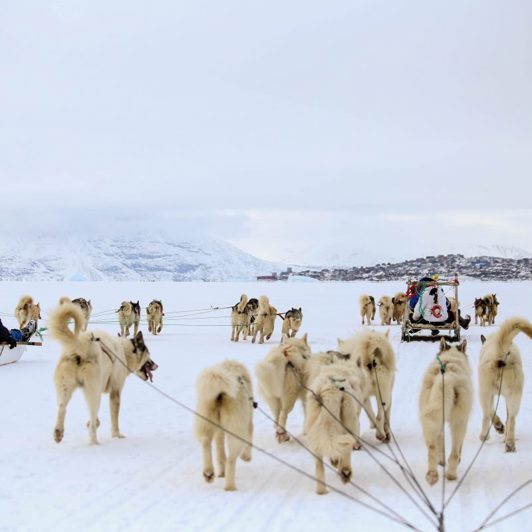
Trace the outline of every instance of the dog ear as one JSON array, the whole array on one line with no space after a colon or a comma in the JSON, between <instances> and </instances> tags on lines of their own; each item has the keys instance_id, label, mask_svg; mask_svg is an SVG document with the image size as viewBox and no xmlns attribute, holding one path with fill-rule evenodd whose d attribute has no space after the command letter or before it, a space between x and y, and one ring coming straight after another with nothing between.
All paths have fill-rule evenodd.
<instances>
[{"instance_id":1,"label":"dog ear","mask_svg":"<svg viewBox=\"0 0 532 532\"><path fill-rule=\"evenodd\" d=\"M481 333L480 340L481 338L481 342L483 345L486 341L486 337L482 334Z\"/></svg>"},{"instance_id":2,"label":"dog ear","mask_svg":"<svg viewBox=\"0 0 532 532\"><path fill-rule=\"evenodd\" d=\"M302 338L302 339L307 346L308 344L308 333L305 333Z\"/></svg>"},{"instance_id":3,"label":"dog ear","mask_svg":"<svg viewBox=\"0 0 532 532\"><path fill-rule=\"evenodd\" d=\"M392 297L391 301L393 305L394 303L395 305L395 297Z\"/></svg>"},{"instance_id":4,"label":"dog ear","mask_svg":"<svg viewBox=\"0 0 532 532\"><path fill-rule=\"evenodd\" d=\"M337 337L337 343L338 347L340 347L344 344L344 340L340 339L342 338Z\"/></svg>"},{"instance_id":5,"label":"dog ear","mask_svg":"<svg viewBox=\"0 0 532 532\"><path fill-rule=\"evenodd\" d=\"M384 336L388 339L389 339L390 333L390 329L387 329L385 333L384 332Z\"/></svg>"},{"instance_id":6,"label":"dog ear","mask_svg":"<svg viewBox=\"0 0 532 532\"><path fill-rule=\"evenodd\" d=\"M137 335L135 337L135 344L141 351L145 351L147 350L146 346L144 342L142 331L138 331Z\"/></svg>"},{"instance_id":7,"label":"dog ear","mask_svg":"<svg viewBox=\"0 0 532 532\"><path fill-rule=\"evenodd\" d=\"M441 338L440 343L440 352L443 352L450 349L450 345L446 342L445 338Z\"/></svg>"},{"instance_id":8,"label":"dog ear","mask_svg":"<svg viewBox=\"0 0 532 532\"><path fill-rule=\"evenodd\" d=\"M292 346L288 345L290 346L286 346L283 350L283 353L284 357L288 359L290 357L290 353L289 352Z\"/></svg>"},{"instance_id":9,"label":"dog ear","mask_svg":"<svg viewBox=\"0 0 532 532\"><path fill-rule=\"evenodd\" d=\"M461 344L457 346L457 349L463 353L466 354L467 340L464 339Z\"/></svg>"}]
</instances>

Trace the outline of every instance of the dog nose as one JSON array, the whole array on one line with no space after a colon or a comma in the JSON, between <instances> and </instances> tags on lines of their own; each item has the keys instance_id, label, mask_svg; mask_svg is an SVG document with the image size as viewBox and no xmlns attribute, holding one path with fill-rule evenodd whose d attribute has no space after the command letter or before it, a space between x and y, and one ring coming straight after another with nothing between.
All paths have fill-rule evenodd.
<instances>
[{"instance_id":1,"label":"dog nose","mask_svg":"<svg viewBox=\"0 0 532 532\"><path fill-rule=\"evenodd\" d=\"M345 392L345 388L344 387L340 387L339 390L343 392L344 390Z\"/></svg>"}]
</instances>

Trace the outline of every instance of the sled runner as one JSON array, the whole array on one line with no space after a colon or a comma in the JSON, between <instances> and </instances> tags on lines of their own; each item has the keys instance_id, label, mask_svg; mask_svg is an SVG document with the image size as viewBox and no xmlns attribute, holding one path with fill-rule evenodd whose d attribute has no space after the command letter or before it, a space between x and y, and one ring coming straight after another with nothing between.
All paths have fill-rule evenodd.
<instances>
[{"instance_id":1,"label":"sled runner","mask_svg":"<svg viewBox=\"0 0 532 532\"><path fill-rule=\"evenodd\" d=\"M15 348L11 349L9 348L9 344L5 343L0 343L0 366L12 363L19 361L23 354L26 350L27 346L42 346L41 342L31 342L19 342Z\"/></svg>"},{"instance_id":2,"label":"sled runner","mask_svg":"<svg viewBox=\"0 0 532 532\"><path fill-rule=\"evenodd\" d=\"M458 277L450 280L424 280L418 281L410 278L407 282L407 293L408 301L403 315L401 341L440 341L442 337L450 341L460 341L460 326L458 312L458 288L459 284ZM425 290L437 289L441 287L451 287L453 290L453 296L456 303L456 308L452 309L453 319L446 322L431 321L424 319L419 322L413 320L413 310L411 307L410 302L413 297L421 297ZM447 304L447 296L446 301L439 304L432 305L429 311L434 318L439 318L443 312L448 312L452 307L448 307L444 310L442 306ZM423 333L423 331L431 331L430 337ZM447 332L448 330L448 334L439 334Z\"/></svg>"}]
</instances>

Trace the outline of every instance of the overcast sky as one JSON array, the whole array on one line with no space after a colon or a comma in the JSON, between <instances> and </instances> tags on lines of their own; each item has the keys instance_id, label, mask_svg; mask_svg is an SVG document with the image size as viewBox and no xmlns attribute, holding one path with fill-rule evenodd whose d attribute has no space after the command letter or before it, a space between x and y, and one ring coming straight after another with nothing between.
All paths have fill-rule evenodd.
<instances>
[{"instance_id":1,"label":"overcast sky","mask_svg":"<svg viewBox=\"0 0 532 532\"><path fill-rule=\"evenodd\" d=\"M207 230L263 257L280 261L296 249L303 255L323 244L372 246L368 233L375 232L375 246L397 244L396 232L419 231L434 235L454 227L457 239L516 245L532 251L531 167L532 163L532 1L488 1L268 1L46 1L7 0L0 4L0 167L2 194L12 205L1 214L3 232L16 230L14 203L28 206L44 227L64 222L76 230L83 211L101 225L116 229L127 220L151 226L179 226L179 232Z\"/></svg>"}]
</instances>

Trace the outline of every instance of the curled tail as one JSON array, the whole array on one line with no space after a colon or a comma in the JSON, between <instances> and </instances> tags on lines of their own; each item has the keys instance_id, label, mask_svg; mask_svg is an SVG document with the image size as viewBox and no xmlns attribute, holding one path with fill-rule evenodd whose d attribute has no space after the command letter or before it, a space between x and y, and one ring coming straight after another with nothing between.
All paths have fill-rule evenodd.
<instances>
[{"instance_id":1,"label":"curled tail","mask_svg":"<svg viewBox=\"0 0 532 532\"><path fill-rule=\"evenodd\" d=\"M72 343L78 340L79 335L83 329L85 320L81 308L73 303L64 302L54 309L50 315L48 321L48 330L51 337L62 343ZM74 319L74 330L69 329L69 322Z\"/></svg>"},{"instance_id":2,"label":"curled tail","mask_svg":"<svg viewBox=\"0 0 532 532\"><path fill-rule=\"evenodd\" d=\"M241 313L243 313L248 302L248 298L246 294L242 294L240 298L240 300L237 306L237 311Z\"/></svg>"},{"instance_id":3,"label":"curled tail","mask_svg":"<svg viewBox=\"0 0 532 532\"><path fill-rule=\"evenodd\" d=\"M521 317L512 317L503 322L496 334L497 340L503 348L509 346L517 335L521 332L525 333L528 337L532 339L532 323L526 319Z\"/></svg>"},{"instance_id":4,"label":"curled tail","mask_svg":"<svg viewBox=\"0 0 532 532\"><path fill-rule=\"evenodd\" d=\"M218 366L214 366L203 370L198 377L197 382L198 404L198 409L201 410L201 405L209 405L213 403L223 395L233 398L237 398L241 384L235 376L227 373L224 369Z\"/></svg>"}]
</instances>

